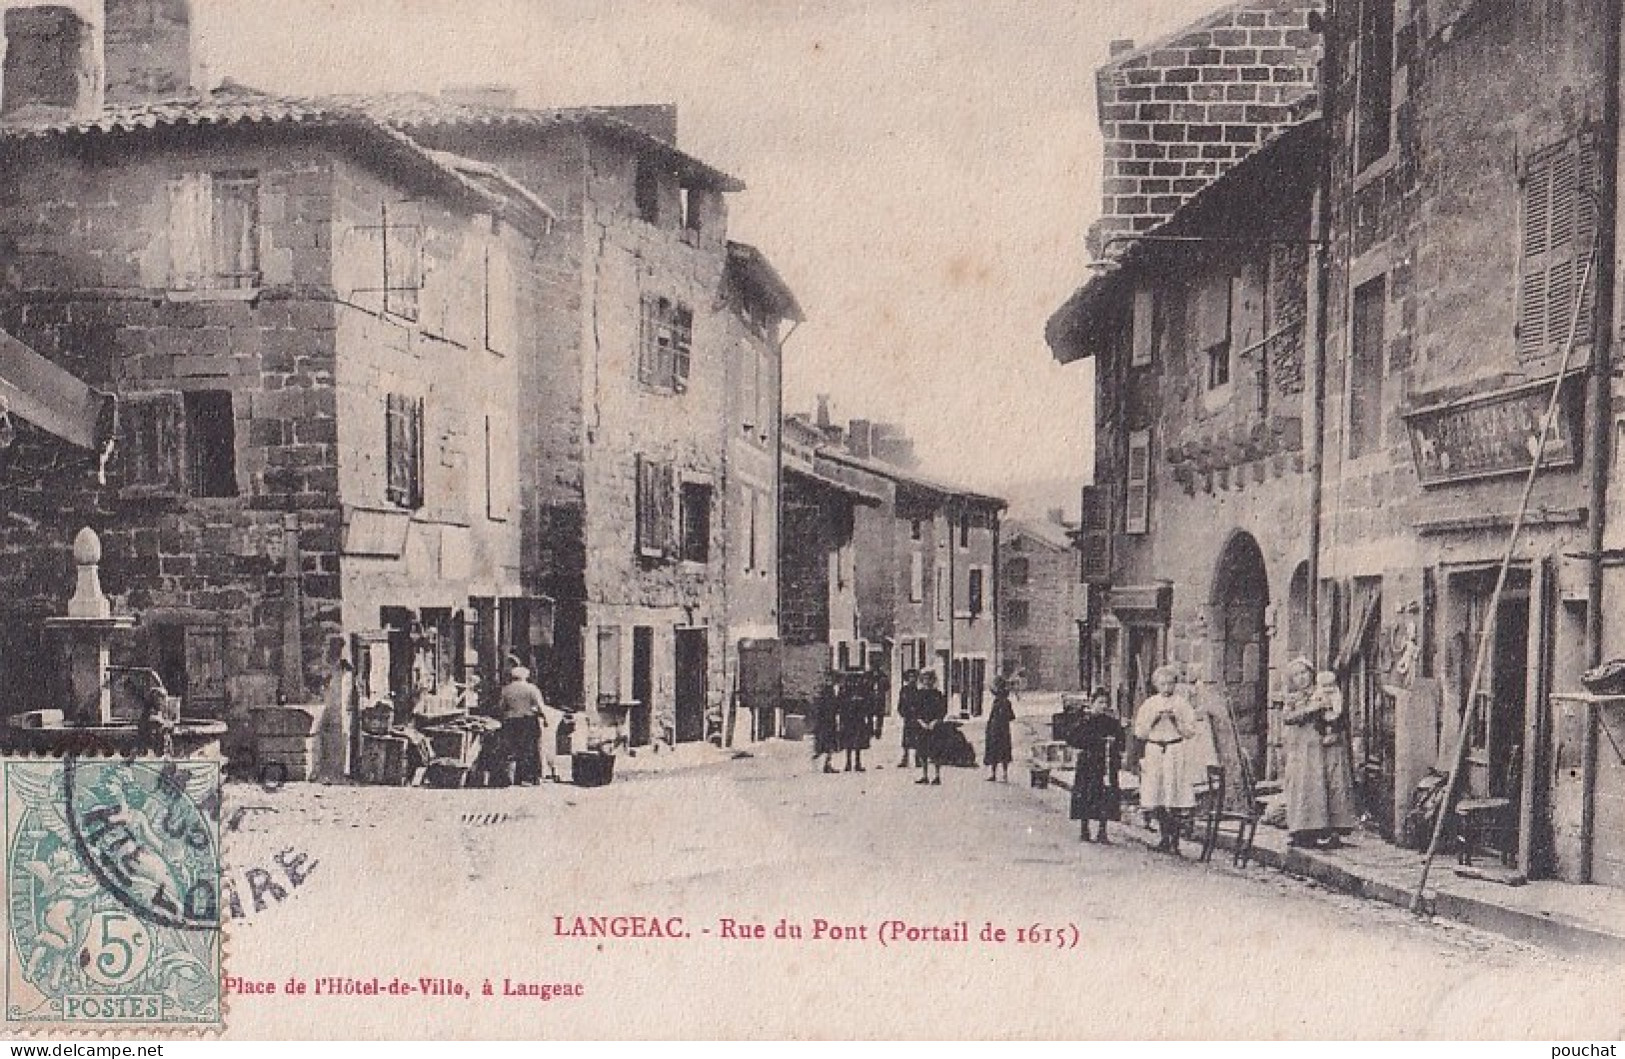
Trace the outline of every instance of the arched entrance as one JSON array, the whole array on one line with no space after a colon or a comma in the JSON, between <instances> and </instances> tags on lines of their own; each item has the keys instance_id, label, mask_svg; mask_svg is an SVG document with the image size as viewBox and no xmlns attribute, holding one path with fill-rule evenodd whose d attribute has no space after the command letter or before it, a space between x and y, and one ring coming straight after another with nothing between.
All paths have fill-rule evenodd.
<instances>
[{"instance_id":1,"label":"arched entrance","mask_svg":"<svg viewBox=\"0 0 1625 1059\"><path fill-rule=\"evenodd\" d=\"M1214 717L1220 759L1233 770L1239 765L1238 756L1245 753L1249 774L1255 779L1264 776L1268 731L1268 635L1266 631L1266 610L1270 601L1268 578L1260 548L1251 534L1239 531L1231 537L1218 559L1211 598L1210 646L1213 662L1208 675L1216 681L1229 710L1229 717Z\"/></svg>"}]
</instances>

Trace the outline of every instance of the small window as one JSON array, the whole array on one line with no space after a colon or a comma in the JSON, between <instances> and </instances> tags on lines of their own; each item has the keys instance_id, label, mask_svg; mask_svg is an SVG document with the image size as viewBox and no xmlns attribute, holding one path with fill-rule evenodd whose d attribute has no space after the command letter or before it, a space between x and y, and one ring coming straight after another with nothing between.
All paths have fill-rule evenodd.
<instances>
[{"instance_id":1,"label":"small window","mask_svg":"<svg viewBox=\"0 0 1625 1059\"><path fill-rule=\"evenodd\" d=\"M1205 355L1205 381L1207 389L1212 390L1227 385L1231 380L1231 367L1234 350L1233 336L1236 304L1240 293L1240 277L1233 274L1224 274L1210 281L1202 287L1199 297L1199 340Z\"/></svg>"},{"instance_id":2,"label":"small window","mask_svg":"<svg viewBox=\"0 0 1625 1059\"><path fill-rule=\"evenodd\" d=\"M958 544L961 549L968 549L972 519L970 513L962 513L959 518L958 539Z\"/></svg>"},{"instance_id":3,"label":"small window","mask_svg":"<svg viewBox=\"0 0 1625 1059\"><path fill-rule=\"evenodd\" d=\"M598 701L602 704L619 704L622 700L621 675L621 629L616 626L600 626L597 633Z\"/></svg>"},{"instance_id":4,"label":"small window","mask_svg":"<svg viewBox=\"0 0 1625 1059\"><path fill-rule=\"evenodd\" d=\"M396 506L412 510L422 507L424 501L422 472L424 433L424 399L391 393L386 400L386 458L387 470L386 499Z\"/></svg>"},{"instance_id":5,"label":"small window","mask_svg":"<svg viewBox=\"0 0 1625 1059\"><path fill-rule=\"evenodd\" d=\"M1144 534L1149 532L1150 452L1150 432L1145 430L1131 432L1128 438L1127 462L1125 488L1125 534Z\"/></svg>"},{"instance_id":6,"label":"small window","mask_svg":"<svg viewBox=\"0 0 1625 1059\"><path fill-rule=\"evenodd\" d=\"M636 496L636 519L637 549L640 556L653 559L667 558L673 554L673 529L672 506L674 487L674 473L671 464L638 456L636 462L637 491Z\"/></svg>"},{"instance_id":7,"label":"small window","mask_svg":"<svg viewBox=\"0 0 1625 1059\"><path fill-rule=\"evenodd\" d=\"M683 227L686 232L696 234L701 231L703 222L701 211L705 196L702 192L691 188L685 187L680 189L680 198L683 221Z\"/></svg>"},{"instance_id":8,"label":"small window","mask_svg":"<svg viewBox=\"0 0 1625 1059\"><path fill-rule=\"evenodd\" d=\"M759 493L754 489L748 489L748 536L746 560L746 571L759 569L758 541L759 535L758 529L760 500Z\"/></svg>"},{"instance_id":9,"label":"small window","mask_svg":"<svg viewBox=\"0 0 1625 1059\"><path fill-rule=\"evenodd\" d=\"M1360 285L1355 291L1352 314L1352 342L1348 386L1348 453L1351 458L1361 456L1375 449L1380 441L1383 396L1386 284L1385 277L1380 276Z\"/></svg>"},{"instance_id":10,"label":"small window","mask_svg":"<svg viewBox=\"0 0 1625 1059\"><path fill-rule=\"evenodd\" d=\"M642 326L638 363L639 381L650 389L680 393L686 390L690 371L693 317L690 308L663 298L646 298L643 303Z\"/></svg>"},{"instance_id":11,"label":"small window","mask_svg":"<svg viewBox=\"0 0 1625 1059\"><path fill-rule=\"evenodd\" d=\"M911 520L910 528L911 538L914 542L923 540L923 520L916 518Z\"/></svg>"},{"instance_id":12,"label":"small window","mask_svg":"<svg viewBox=\"0 0 1625 1059\"><path fill-rule=\"evenodd\" d=\"M968 570L968 606L970 614L974 617L982 614L984 610L984 570L979 567Z\"/></svg>"},{"instance_id":13,"label":"small window","mask_svg":"<svg viewBox=\"0 0 1625 1059\"><path fill-rule=\"evenodd\" d=\"M1155 307L1154 290L1149 287L1140 287L1134 291L1133 307L1131 361L1131 367L1146 367L1151 365L1153 358Z\"/></svg>"},{"instance_id":14,"label":"small window","mask_svg":"<svg viewBox=\"0 0 1625 1059\"><path fill-rule=\"evenodd\" d=\"M1389 152L1392 145L1392 88L1394 65L1395 0L1359 0L1359 33L1358 80L1356 102L1356 171L1362 171Z\"/></svg>"},{"instance_id":15,"label":"small window","mask_svg":"<svg viewBox=\"0 0 1625 1059\"><path fill-rule=\"evenodd\" d=\"M949 588L945 565L938 563L934 571L933 582L935 606L934 611L936 620L943 620L947 618L947 594Z\"/></svg>"},{"instance_id":16,"label":"small window","mask_svg":"<svg viewBox=\"0 0 1625 1059\"><path fill-rule=\"evenodd\" d=\"M1030 576L1030 560L1024 557L1018 557L1007 560L1004 565L1005 577L1006 584L1015 587L1027 586Z\"/></svg>"},{"instance_id":17,"label":"small window","mask_svg":"<svg viewBox=\"0 0 1625 1059\"><path fill-rule=\"evenodd\" d=\"M411 203L390 204L386 202L380 206L383 274L383 303L385 312L407 321L416 321L419 316L419 297L423 283L422 270L423 229L416 205Z\"/></svg>"},{"instance_id":18,"label":"small window","mask_svg":"<svg viewBox=\"0 0 1625 1059\"><path fill-rule=\"evenodd\" d=\"M170 288L174 290L220 290L257 288L260 283L259 234L259 177L253 170L186 174L169 184L169 224Z\"/></svg>"},{"instance_id":19,"label":"small window","mask_svg":"<svg viewBox=\"0 0 1625 1059\"><path fill-rule=\"evenodd\" d=\"M684 482L681 487L680 507L682 529L681 556L684 561L702 563L708 562L709 558L711 527L711 504L712 490L710 486L702 483Z\"/></svg>"},{"instance_id":20,"label":"small window","mask_svg":"<svg viewBox=\"0 0 1625 1059\"><path fill-rule=\"evenodd\" d=\"M235 460L235 431L232 394L227 391L197 391L184 394L188 490L190 496L204 498L224 498L238 496Z\"/></svg>"},{"instance_id":21,"label":"small window","mask_svg":"<svg viewBox=\"0 0 1625 1059\"><path fill-rule=\"evenodd\" d=\"M660 220L661 172L651 159L639 159L637 164L634 193L636 210L640 219L649 224L658 224Z\"/></svg>"},{"instance_id":22,"label":"small window","mask_svg":"<svg viewBox=\"0 0 1625 1059\"><path fill-rule=\"evenodd\" d=\"M1005 606L1006 625L1013 630L1025 629L1030 623L1030 604L1028 600L1007 600Z\"/></svg>"}]
</instances>

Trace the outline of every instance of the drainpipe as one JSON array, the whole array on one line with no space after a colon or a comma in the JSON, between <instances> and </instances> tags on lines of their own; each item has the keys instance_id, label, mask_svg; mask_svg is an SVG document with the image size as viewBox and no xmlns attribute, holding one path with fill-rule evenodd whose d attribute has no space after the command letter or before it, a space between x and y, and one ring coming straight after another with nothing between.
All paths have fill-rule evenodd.
<instances>
[{"instance_id":1,"label":"drainpipe","mask_svg":"<svg viewBox=\"0 0 1625 1059\"><path fill-rule=\"evenodd\" d=\"M1598 307L1595 317L1587 399L1589 410L1585 444L1591 467L1587 553L1586 655L1588 668L1601 664L1603 649L1603 547L1610 461L1608 449L1612 416L1611 389L1612 344L1620 322L1615 319L1616 308L1625 301L1617 287L1621 275L1614 262L1619 239L1618 174L1621 170L1620 147L1621 38L1625 1L1611 0L1605 6L1608 25L1605 65L1607 84L1604 96L1604 148L1600 153L1602 184L1599 206ZM1582 747L1582 789L1579 882L1590 883L1593 873L1599 719L1595 706L1587 708Z\"/></svg>"},{"instance_id":2,"label":"drainpipe","mask_svg":"<svg viewBox=\"0 0 1625 1059\"><path fill-rule=\"evenodd\" d=\"M1329 328L1329 302L1331 255L1331 204L1335 155L1336 84L1338 79L1336 19L1337 0L1327 0L1324 11L1320 90L1322 119L1319 183L1312 197L1311 220L1317 242L1311 249L1312 260L1308 297L1314 331L1308 354L1310 405L1309 451L1306 470L1309 480L1308 514L1307 601L1309 613L1309 654L1317 667L1330 661L1320 657L1322 621L1320 597L1320 559L1325 441L1325 396L1326 350Z\"/></svg>"}]
</instances>

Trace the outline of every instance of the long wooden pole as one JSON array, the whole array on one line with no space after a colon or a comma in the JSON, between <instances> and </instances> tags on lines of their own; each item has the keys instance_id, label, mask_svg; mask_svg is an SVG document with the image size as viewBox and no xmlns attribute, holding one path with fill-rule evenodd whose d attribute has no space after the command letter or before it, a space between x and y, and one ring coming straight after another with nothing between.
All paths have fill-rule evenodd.
<instances>
[{"instance_id":1,"label":"long wooden pole","mask_svg":"<svg viewBox=\"0 0 1625 1059\"><path fill-rule=\"evenodd\" d=\"M1499 602L1507 580L1511 563L1524 526L1534 485L1542 465L1547 440L1555 424L1562 390L1574 348L1581 306L1592 277L1601 231L1599 225L1586 261L1571 313L1565 346L1513 524L1500 563L1496 581L1479 637L1467 699L1462 715L1451 770L1412 902L1412 912L1424 913L1426 885L1458 787L1468 741L1477 710L1477 702ZM1591 518L1600 518L1600 512L1593 512ZM1538 704L1530 703L1527 708L1539 708Z\"/></svg>"}]
</instances>

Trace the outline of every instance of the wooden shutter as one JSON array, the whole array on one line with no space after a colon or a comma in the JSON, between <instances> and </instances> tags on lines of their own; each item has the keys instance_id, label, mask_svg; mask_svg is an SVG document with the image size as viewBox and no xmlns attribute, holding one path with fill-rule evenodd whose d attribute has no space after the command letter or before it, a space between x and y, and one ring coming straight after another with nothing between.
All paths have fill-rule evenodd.
<instances>
[{"instance_id":1,"label":"wooden shutter","mask_svg":"<svg viewBox=\"0 0 1625 1059\"><path fill-rule=\"evenodd\" d=\"M185 174L168 184L169 202L169 287L175 290L194 290L202 287L208 270L208 246L212 228L211 213L212 184L207 174Z\"/></svg>"},{"instance_id":2,"label":"wooden shutter","mask_svg":"<svg viewBox=\"0 0 1625 1059\"><path fill-rule=\"evenodd\" d=\"M673 554L675 542L673 513L674 473L671 464L654 461L640 455L637 459L637 484L636 503L637 547L640 555L649 558L666 558Z\"/></svg>"},{"instance_id":3,"label":"wooden shutter","mask_svg":"<svg viewBox=\"0 0 1625 1059\"><path fill-rule=\"evenodd\" d=\"M1143 534L1149 532L1150 482L1150 430L1142 430L1129 433L1125 490L1125 532L1129 534Z\"/></svg>"},{"instance_id":4,"label":"wooden shutter","mask_svg":"<svg viewBox=\"0 0 1625 1059\"><path fill-rule=\"evenodd\" d=\"M384 302L386 311L400 318L415 321L419 315L419 294L423 284L422 269L422 253L423 231L420 208L414 203L399 203L392 216L387 203L382 207L383 233Z\"/></svg>"},{"instance_id":5,"label":"wooden shutter","mask_svg":"<svg viewBox=\"0 0 1625 1059\"><path fill-rule=\"evenodd\" d=\"M391 393L386 399L386 459L387 471L386 498L398 506L415 509L421 506L423 499L422 482L423 428L424 400Z\"/></svg>"},{"instance_id":6,"label":"wooden shutter","mask_svg":"<svg viewBox=\"0 0 1625 1059\"><path fill-rule=\"evenodd\" d=\"M489 351L506 354L514 351L518 343L516 292L511 264L505 247L498 246L488 250L486 256L486 346Z\"/></svg>"},{"instance_id":7,"label":"wooden shutter","mask_svg":"<svg viewBox=\"0 0 1625 1059\"><path fill-rule=\"evenodd\" d=\"M1595 285L1595 265L1575 315L1576 287L1585 273L1596 230L1596 208L1592 196L1598 188L1598 160L1594 137L1588 134L1574 137L1534 155L1529 164L1524 181L1517 340L1518 356L1536 358L1561 350L1572 329L1577 345L1590 343Z\"/></svg>"},{"instance_id":8,"label":"wooden shutter","mask_svg":"<svg viewBox=\"0 0 1625 1059\"><path fill-rule=\"evenodd\" d=\"M186 419L183 398L177 391L152 394L126 396L121 399L120 412L121 439L116 451L122 478L121 495L133 497L185 496L187 459Z\"/></svg>"},{"instance_id":9,"label":"wooden shutter","mask_svg":"<svg viewBox=\"0 0 1625 1059\"><path fill-rule=\"evenodd\" d=\"M226 690L225 651L225 629L218 625L189 625L185 628L184 641L187 701L190 706L208 705L217 706L224 704Z\"/></svg>"},{"instance_id":10,"label":"wooden shutter","mask_svg":"<svg viewBox=\"0 0 1625 1059\"><path fill-rule=\"evenodd\" d=\"M259 179L256 173L250 171L213 174L206 192L211 196L209 220L211 271L208 285L222 289L253 288L260 284L259 257Z\"/></svg>"},{"instance_id":11,"label":"wooden shutter","mask_svg":"<svg viewBox=\"0 0 1625 1059\"><path fill-rule=\"evenodd\" d=\"M1110 556L1113 523L1109 489L1103 486L1085 486L1082 491L1081 513L1078 545L1081 557L1081 580L1088 583L1104 583L1110 580Z\"/></svg>"},{"instance_id":12,"label":"wooden shutter","mask_svg":"<svg viewBox=\"0 0 1625 1059\"><path fill-rule=\"evenodd\" d=\"M924 555L917 551L912 551L910 555L909 586L909 601L915 603L922 602L924 594Z\"/></svg>"},{"instance_id":13,"label":"wooden shutter","mask_svg":"<svg viewBox=\"0 0 1625 1059\"><path fill-rule=\"evenodd\" d=\"M1133 304L1131 367L1146 367L1151 365L1153 357L1155 297L1153 289L1147 286L1135 289Z\"/></svg>"},{"instance_id":14,"label":"wooden shutter","mask_svg":"<svg viewBox=\"0 0 1625 1059\"><path fill-rule=\"evenodd\" d=\"M692 311L685 306L674 306L671 311L669 330L671 350L671 387L675 392L686 391L690 368L693 320Z\"/></svg>"}]
</instances>

